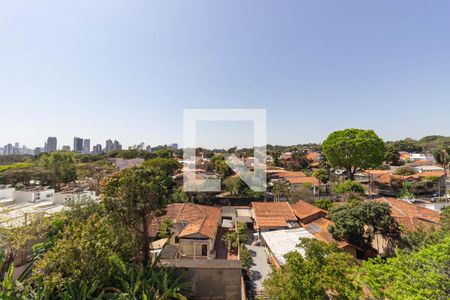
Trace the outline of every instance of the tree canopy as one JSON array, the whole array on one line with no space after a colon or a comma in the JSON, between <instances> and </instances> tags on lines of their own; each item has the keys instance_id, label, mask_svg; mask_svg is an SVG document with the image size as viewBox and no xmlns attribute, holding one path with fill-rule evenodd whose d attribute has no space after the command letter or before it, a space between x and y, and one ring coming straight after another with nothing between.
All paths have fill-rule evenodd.
<instances>
[{"instance_id":1,"label":"tree canopy","mask_svg":"<svg viewBox=\"0 0 450 300\"><path fill-rule=\"evenodd\" d=\"M149 232L149 225L150 219L156 217L169 198L169 190L173 183L172 178L160 170L146 167L132 167L124 170L109 177L105 178L102 184L103 197L103 201L107 209L111 212L118 215L124 224L135 230L139 235L142 241L142 254L145 263L149 262L149 245L150 241Z\"/></svg>"},{"instance_id":2,"label":"tree canopy","mask_svg":"<svg viewBox=\"0 0 450 300\"><path fill-rule=\"evenodd\" d=\"M384 160L385 148L383 140L377 136L373 130L351 129L346 129L332 132L323 143L323 151L327 159L333 167L345 169L347 175L350 179L354 178L355 173L364 169L374 168L382 164Z\"/></svg>"},{"instance_id":3,"label":"tree canopy","mask_svg":"<svg viewBox=\"0 0 450 300\"><path fill-rule=\"evenodd\" d=\"M375 234L378 233L388 239L397 240L400 238L400 229L399 225L391 215L389 205L386 203L371 202L354 202L335 207L330 213L330 217L334 224L329 229L330 233L336 238L345 240L364 249L369 249Z\"/></svg>"},{"instance_id":4,"label":"tree canopy","mask_svg":"<svg viewBox=\"0 0 450 300\"><path fill-rule=\"evenodd\" d=\"M298 247L304 248L305 256L297 252L291 252L286 255L286 263L279 272L272 272L264 282L264 289L270 299L291 300L315 299L322 300L328 298L331 294L337 299L358 299L361 294L361 289L356 280L354 269L356 262L352 256L339 249L334 244L328 244L314 239L302 239Z\"/></svg>"}]
</instances>

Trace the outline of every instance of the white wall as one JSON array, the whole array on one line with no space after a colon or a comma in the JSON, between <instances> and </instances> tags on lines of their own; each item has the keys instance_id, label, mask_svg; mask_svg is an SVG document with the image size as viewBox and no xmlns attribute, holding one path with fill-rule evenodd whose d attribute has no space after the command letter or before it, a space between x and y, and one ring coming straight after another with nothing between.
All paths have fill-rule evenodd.
<instances>
[{"instance_id":1,"label":"white wall","mask_svg":"<svg viewBox=\"0 0 450 300\"><path fill-rule=\"evenodd\" d=\"M53 189L47 189L49 190L33 191L21 191L23 190L15 191L13 193L13 198L16 203L22 203L33 202L31 203L42 201L52 201L55 190Z\"/></svg>"},{"instance_id":2,"label":"white wall","mask_svg":"<svg viewBox=\"0 0 450 300\"><path fill-rule=\"evenodd\" d=\"M0 200L3 199L12 199L13 197L13 192L16 190L13 188L6 188L4 189L0 189Z\"/></svg>"},{"instance_id":3,"label":"white wall","mask_svg":"<svg viewBox=\"0 0 450 300\"><path fill-rule=\"evenodd\" d=\"M67 204L68 201L72 201L76 203L77 203L90 200L95 200L96 196L94 191L84 191L86 192L78 193L55 193L53 197L53 201L56 203L61 204Z\"/></svg>"}]
</instances>

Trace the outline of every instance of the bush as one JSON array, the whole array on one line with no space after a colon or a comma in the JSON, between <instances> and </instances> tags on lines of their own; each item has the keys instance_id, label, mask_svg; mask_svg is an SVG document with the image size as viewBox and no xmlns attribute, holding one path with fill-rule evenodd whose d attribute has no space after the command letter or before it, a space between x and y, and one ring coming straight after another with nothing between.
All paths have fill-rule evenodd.
<instances>
[{"instance_id":1,"label":"bush","mask_svg":"<svg viewBox=\"0 0 450 300\"><path fill-rule=\"evenodd\" d=\"M317 199L319 200L315 201L314 205L324 210L328 210L327 211L332 207L334 203L331 200L324 198L320 199Z\"/></svg>"},{"instance_id":2,"label":"bush","mask_svg":"<svg viewBox=\"0 0 450 300\"><path fill-rule=\"evenodd\" d=\"M245 246L246 245L241 245L240 254L240 260L242 265L245 269L249 269L253 264L253 257L251 253Z\"/></svg>"},{"instance_id":3,"label":"bush","mask_svg":"<svg viewBox=\"0 0 450 300\"><path fill-rule=\"evenodd\" d=\"M364 190L363 186L359 183L351 180L347 180L334 186L334 192L338 194L355 193L360 194L364 194Z\"/></svg>"},{"instance_id":4,"label":"bush","mask_svg":"<svg viewBox=\"0 0 450 300\"><path fill-rule=\"evenodd\" d=\"M396 175L407 176L412 175L417 173L417 172L414 168L407 166L403 166L405 167L400 167L395 170L394 174Z\"/></svg>"}]
</instances>

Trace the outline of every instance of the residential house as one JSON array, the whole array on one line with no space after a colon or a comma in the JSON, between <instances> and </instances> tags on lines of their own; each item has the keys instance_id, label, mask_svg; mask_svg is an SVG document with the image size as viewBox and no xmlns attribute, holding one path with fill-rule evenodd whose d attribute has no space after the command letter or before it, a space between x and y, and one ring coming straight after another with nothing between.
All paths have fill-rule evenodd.
<instances>
[{"instance_id":1,"label":"residential house","mask_svg":"<svg viewBox=\"0 0 450 300\"><path fill-rule=\"evenodd\" d=\"M305 255L304 249L297 246L302 238L308 238L312 239L316 238L304 228L294 228L292 229L282 229L271 231L266 231L261 233L261 240L265 246L267 251L269 254L269 258L274 266L278 271L286 262L285 255L290 252L296 251L302 255Z\"/></svg>"},{"instance_id":2,"label":"residential house","mask_svg":"<svg viewBox=\"0 0 450 300\"><path fill-rule=\"evenodd\" d=\"M295 203L290 205L294 213L299 220L302 224L307 224L313 221L321 218L325 218L327 216L327 212L324 210L320 208L301 200L300 200Z\"/></svg>"},{"instance_id":3,"label":"residential house","mask_svg":"<svg viewBox=\"0 0 450 300\"><path fill-rule=\"evenodd\" d=\"M362 250L360 248L345 241L339 241L335 240L331 233L329 231L329 227L333 225L333 222L325 218L320 218L306 224L302 227L313 235L317 239L324 242L329 243L336 243L337 247L350 254L356 258L357 256L358 250Z\"/></svg>"},{"instance_id":4,"label":"residential house","mask_svg":"<svg viewBox=\"0 0 450 300\"><path fill-rule=\"evenodd\" d=\"M380 203L388 203L391 209L391 216L399 223L403 230L411 232L423 229L424 230L429 230L438 227L440 223L440 216L438 211L432 210L421 206L415 205L407 201L388 197L385 197L374 200ZM391 253L395 245L390 241L377 234L373 240L372 247L377 250L379 254Z\"/></svg>"},{"instance_id":5,"label":"residential house","mask_svg":"<svg viewBox=\"0 0 450 300\"><path fill-rule=\"evenodd\" d=\"M262 232L283 229L291 228L295 228L300 227L298 223L297 218L294 213L290 206L288 202L252 202L250 206L251 206L252 210L252 217L254 221L254 227L258 232Z\"/></svg>"},{"instance_id":6,"label":"residential house","mask_svg":"<svg viewBox=\"0 0 450 300\"><path fill-rule=\"evenodd\" d=\"M182 258L199 259L215 259L215 254L214 245L220 221L220 208L209 206L187 203L174 203L167 206L167 212L163 219L170 219L173 223L173 229L174 233L169 243L172 249L177 249L174 258L184 259Z\"/></svg>"},{"instance_id":7,"label":"residential house","mask_svg":"<svg viewBox=\"0 0 450 300\"><path fill-rule=\"evenodd\" d=\"M221 219L221 208L188 203L176 203L168 205L166 215L158 220L160 222L169 218L173 223L172 230L173 234L168 241L164 241L164 248L154 250L159 253L159 258L162 265L173 267L177 273L184 273L184 280L191 284L189 299L241 300L245 293L243 289L242 266L237 256L232 259L217 258L216 252L223 252L225 246L218 235L225 230L219 226ZM156 226L152 226L153 233ZM230 212L229 209L224 215Z\"/></svg>"}]
</instances>

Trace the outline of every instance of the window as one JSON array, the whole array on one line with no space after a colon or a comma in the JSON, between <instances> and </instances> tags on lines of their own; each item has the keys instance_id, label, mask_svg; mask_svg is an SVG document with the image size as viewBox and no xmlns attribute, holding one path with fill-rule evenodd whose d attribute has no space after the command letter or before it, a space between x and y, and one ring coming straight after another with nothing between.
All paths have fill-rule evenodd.
<instances>
[{"instance_id":1,"label":"window","mask_svg":"<svg viewBox=\"0 0 450 300\"><path fill-rule=\"evenodd\" d=\"M207 256L207 245L202 244L202 254L200 255L204 256Z\"/></svg>"}]
</instances>

